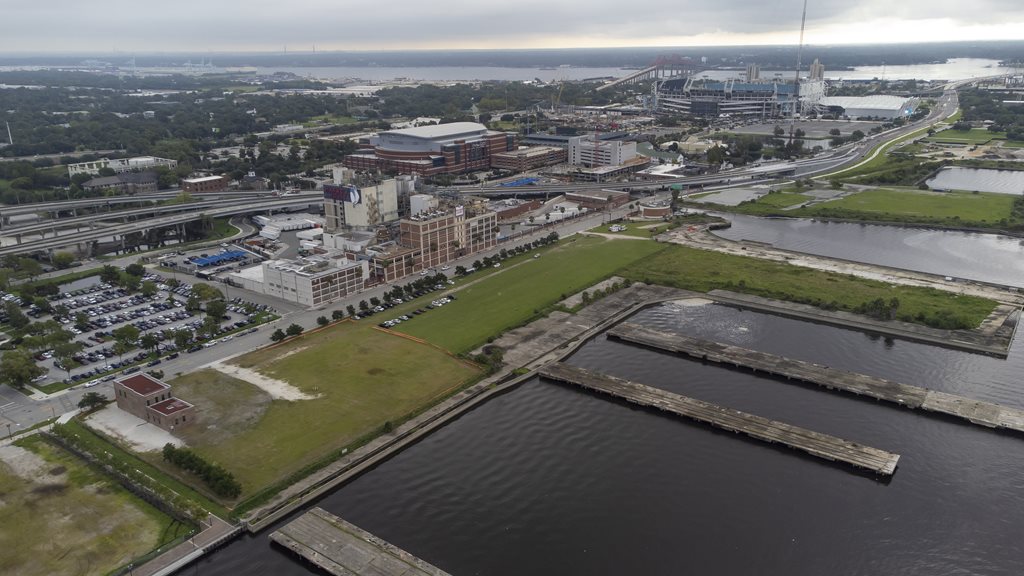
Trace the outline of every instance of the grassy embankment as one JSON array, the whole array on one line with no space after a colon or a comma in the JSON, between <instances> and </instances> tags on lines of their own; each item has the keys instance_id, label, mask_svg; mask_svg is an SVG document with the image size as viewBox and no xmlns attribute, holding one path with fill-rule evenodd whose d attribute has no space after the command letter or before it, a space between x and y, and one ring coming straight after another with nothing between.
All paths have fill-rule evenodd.
<instances>
[{"instance_id":1,"label":"grassy embankment","mask_svg":"<svg viewBox=\"0 0 1024 576\"><path fill-rule=\"evenodd\" d=\"M4 573L25 576L59 574L102 574L110 572L140 556L189 532L190 528L177 522L128 492L118 484L69 453L46 442L38 435L20 440L17 444L38 457L30 459L43 466L32 478L25 478L0 462L0 564Z\"/></svg>"},{"instance_id":2,"label":"grassy embankment","mask_svg":"<svg viewBox=\"0 0 1024 576\"><path fill-rule=\"evenodd\" d=\"M637 281L658 283L701 292L723 289L782 300L814 305L822 308L852 311L877 299L889 302L895 297L900 302L895 317L900 320L947 328L977 327L994 308L995 303L989 300L932 289L896 285L777 262L677 246L627 268L622 275Z\"/></svg>"},{"instance_id":3,"label":"grassy embankment","mask_svg":"<svg viewBox=\"0 0 1024 576\"><path fill-rule=\"evenodd\" d=\"M466 353L505 331L523 324L543 313L564 298L613 275L621 268L666 248L662 244L632 240L614 240L595 237L574 237L543 253L541 257L520 259L521 265L504 270L491 279L472 284L458 292L458 300L401 325L397 330L421 338L456 353ZM503 267L513 266L514 262L504 262Z\"/></svg>"},{"instance_id":4,"label":"grassy embankment","mask_svg":"<svg viewBox=\"0 0 1024 576\"><path fill-rule=\"evenodd\" d=\"M243 499L276 484L305 469L337 456L337 452L394 425L479 377L481 369L430 346L378 330L368 322L346 322L235 358L231 363L291 387L310 398L293 400L275 399L265 391L247 382L210 369L185 375L171 381L177 395L199 406L198 423L181 431L181 435L196 452L230 470L243 485ZM146 456L155 464L177 473L161 462L158 453Z\"/></svg>"},{"instance_id":5,"label":"grassy embankment","mask_svg":"<svg viewBox=\"0 0 1024 576\"><path fill-rule=\"evenodd\" d=\"M719 207L720 210L751 215L834 219L911 224L922 224L951 227L990 228L1008 228L1016 224L1019 219L1014 212L1015 197L1007 194L960 192L936 192L906 187L885 187L865 190L805 207L795 207L799 204L811 200L811 196L797 192L785 191L771 193L755 201L732 207Z\"/></svg>"}]
</instances>

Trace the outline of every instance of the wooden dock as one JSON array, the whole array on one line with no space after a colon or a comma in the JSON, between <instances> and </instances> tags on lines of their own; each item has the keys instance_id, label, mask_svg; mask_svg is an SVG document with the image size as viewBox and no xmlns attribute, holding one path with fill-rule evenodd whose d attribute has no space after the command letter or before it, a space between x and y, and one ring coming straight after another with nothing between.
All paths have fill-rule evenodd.
<instances>
[{"instance_id":1,"label":"wooden dock","mask_svg":"<svg viewBox=\"0 0 1024 576\"><path fill-rule=\"evenodd\" d=\"M981 426L1024 432L1024 411L1018 409L867 375L856 373L725 344L650 329L631 323L623 323L606 333L611 338L682 355L698 360L747 369L753 371L873 398L899 405L962 419Z\"/></svg>"},{"instance_id":2,"label":"wooden dock","mask_svg":"<svg viewBox=\"0 0 1024 576\"><path fill-rule=\"evenodd\" d=\"M896 469L899 455L777 421L665 391L645 385L589 371L561 363L554 363L539 369L541 376L619 398L637 404L658 409L770 443L778 443L826 460L841 462L885 476L891 476Z\"/></svg>"},{"instance_id":3,"label":"wooden dock","mask_svg":"<svg viewBox=\"0 0 1024 576\"><path fill-rule=\"evenodd\" d=\"M311 510L270 535L271 540L304 558L313 565L329 574L347 576L451 576L445 572L318 507Z\"/></svg>"}]
</instances>

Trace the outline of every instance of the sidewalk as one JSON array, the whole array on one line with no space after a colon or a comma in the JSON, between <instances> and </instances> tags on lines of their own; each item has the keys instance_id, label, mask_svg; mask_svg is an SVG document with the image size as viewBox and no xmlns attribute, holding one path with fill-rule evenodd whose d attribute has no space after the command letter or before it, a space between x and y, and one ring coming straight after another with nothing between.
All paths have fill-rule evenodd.
<instances>
[{"instance_id":1,"label":"sidewalk","mask_svg":"<svg viewBox=\"0 0 1024 576\"><path fill-rule=\"evenodd\" d=\"M163 553L139 567L129 566L130 573L134 576L147 576L170 575L205 553L206 549L214 547L239 532L240 528L232 525L211 513L206 520L200 523L205 527L202 531L187 540Z\"/></svg>"}]
</instances>

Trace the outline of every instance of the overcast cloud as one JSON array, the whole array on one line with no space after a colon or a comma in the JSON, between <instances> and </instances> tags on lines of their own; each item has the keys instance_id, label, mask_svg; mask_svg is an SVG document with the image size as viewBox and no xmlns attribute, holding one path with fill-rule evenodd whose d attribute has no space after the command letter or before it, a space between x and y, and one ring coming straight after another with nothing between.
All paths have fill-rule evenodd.
<instances>
[{"instance_id":1,"label":"overcast cloud","mask_svg":"<svg viewBox=\"0 0 1024 576\"><path fill-rule=\"evenodd\" d=\"M315 45L322 50L433 48L513 48L720 44L796 43L802 0L647 0L639 4L614 0L476 0L394 0L378 2L345 0L266 0L234 1L69 0L0 0L0 52L79 51L185 51L278 50L285 45L300 51ZM1024 0L809 0L807 42L816 44L983 39L1024 39Z\"/></svg>"}]
</instances>

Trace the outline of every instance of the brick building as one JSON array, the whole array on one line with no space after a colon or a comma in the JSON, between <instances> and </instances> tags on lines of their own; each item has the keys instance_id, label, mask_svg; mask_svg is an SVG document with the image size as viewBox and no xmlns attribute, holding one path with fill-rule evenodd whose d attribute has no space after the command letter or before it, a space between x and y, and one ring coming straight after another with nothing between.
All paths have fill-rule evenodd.
<instances>
[{"instance_id":1,"label":"brick building","mask_svg":"<svg viewBox=\"0 0 1024 576\"><path fill-rule=\"evenodd\" d=\"M471 122L455 122L446 124L425 126L382 132L369 138L369 146L345 157L343 163L346 167L361 170L396 172L402 174L415 174L427 176L439 174L450 174L490 169L492 155L515 149L515 134L488 130L483 124Z\"/></svg>"},{"instance_id":2,"label":"brick building","mask_svg":"<svg viewBox=\"0 0 1024 576\"><path fill-rule=\"evenodd\" d=\"M193 405L173 396L169 385L146 374L136 374L115 380L114 385L116 403L119 408L165 430L172 432L179 427L191 424L195 418L195 409Z\"/></svg>"},{"instance_id":3,"label":"brick building","mask_svg":"<svg viewBox=\"0 0 1024 576\"><path fill-rule=\"evenodd\" d=\"M228 182L228 178L224 176L208 176L206 177L191 178L182 180L182 191L190 193L198 193L222 191L227 190Z\"/></svg>"},{"instance_id":4,"label":"brick building","mask_svg":"<svg viewBox=\"0 0 1024 576\"><path fill-rule=\"evenodd\" d=\"M405 219L400 222L400 245L419 252L419 270L442 265L459 257L492 248L496 245L498 228L496 212L486 212L473 216L467 216L465 208L459 205L451 212Z\"/></svg>"},{"instance_id":5,"label":"brick building","mask_svg":"<svg viewBox=\"0 0 1024 576\"><path fill-rule=\"evenodd\" d=\"M566 149L553 146L536 146L493 154L491 160L491 166L495 168L509 170L517 172L521 172L567 162L568 154Z\"/></svg>"}]
</instances>

